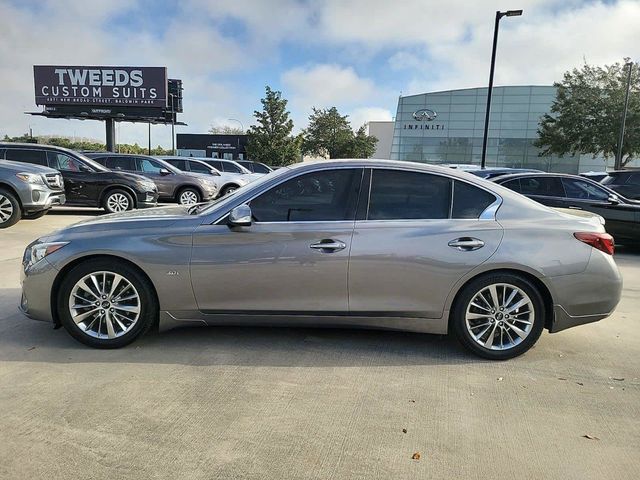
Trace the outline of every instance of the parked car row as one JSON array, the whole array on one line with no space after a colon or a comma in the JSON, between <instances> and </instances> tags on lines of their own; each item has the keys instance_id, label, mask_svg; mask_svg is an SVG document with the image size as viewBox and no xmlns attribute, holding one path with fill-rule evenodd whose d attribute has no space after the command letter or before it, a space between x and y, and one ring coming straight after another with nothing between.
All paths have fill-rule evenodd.
<instances>
[{"instance_id":1,"label":"parked car row","mask_svg":"<svg viewBox=\"0 0 640 480\"><path fill-rule=\"evenodd\" d=\"M7 228L23 218L37 218L45 214L54 205L98 207L112 213L156 206L159 200L183 204L191 204L208 201L231 192L260 177L263 173L252 173L243 166L227 160L216 160L214 164L205 163L208 159L195 160L176 157L155 158L143 155L119 154L107 152L85 154L60 147L36 144L0 143L0 228ZM185 166L187 162L194 165L191 169ZM217 170L218 165L225 171Z\"/></svg>"}]
</instances>

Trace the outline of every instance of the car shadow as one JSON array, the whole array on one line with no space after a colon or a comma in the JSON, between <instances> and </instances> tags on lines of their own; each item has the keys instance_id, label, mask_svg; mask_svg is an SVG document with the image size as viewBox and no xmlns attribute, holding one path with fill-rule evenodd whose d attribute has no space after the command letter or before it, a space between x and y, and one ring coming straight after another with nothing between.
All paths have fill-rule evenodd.
<instances>
[{"instance_id":1,"label":"car shadow","mask_svg":"<svg viewBox=\"0 0 640 480\"><path fill-rule=\"evenodd\" d=\"M97 208L63 207L53 207L46 215L60 216L64 215L85 216L97 216L102 215L108 213L103 210Z\"/></svg>"},{"instance_id":2,"label":"car shadow","mask_svg":"<svg viewBox=\"0 0 640 480\"><path fill-rule=\"evenodd\" d=\"M112 363L179 364L197 366L272 366L321 367L443 365L475 363L484 361L465 351L451 336L359 329L264 327L207 327L175 329L164 333L151 332L127 347L115 350L100 350L87 347L77 342L62 329L54 330L50 324L29 319L14 308L0 312L0 362L21 361L53 363ZM19 289L0 289L2 304L18 305Z\"/></svg>"}]
</instances>

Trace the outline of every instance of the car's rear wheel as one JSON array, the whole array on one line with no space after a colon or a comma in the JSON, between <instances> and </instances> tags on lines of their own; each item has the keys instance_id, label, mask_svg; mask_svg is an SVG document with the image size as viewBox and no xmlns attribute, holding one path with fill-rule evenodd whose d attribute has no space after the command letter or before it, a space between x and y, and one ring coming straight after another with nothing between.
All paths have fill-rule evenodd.
<instances>
[{"instance_id":1,"label":"car's rear wheel","mask_svg":"<svg viewBox=\"0 0 640 480\"><path fill-rule=\"evenodd\" d=\"M110 260L89 260L73 268L63 279L58 293L57 304L59 317L66 330L77 340L87 345L98 348L117 348L127 345L146 332L157 318L158 308L153 289L148 280L137 270L122 262Z\"/></svg>"},{"instance_id":2,"label":"car's rear wheel","mask_svg":"<svg viewBox=\"0 0 640 480\"><path fill-rule=\"evenodd\" d=\"M21 214L20 204L14 195L10 192L4 189L0 189L0 228L7 228L17 223L20 219L22 215Z\"/></svg>"},{"instance_id":3,"label":"car's rear wheel","mask_svg":"<svg viewBox=\"0 0 640 480\"><path fill-rule=\"evenodd\" d=\"M524 276L505 272L485 275L475 279L465 286L459 295L453 308L451 321L454 332L463 345L476 354L488 359L503 360L521 355L532 347L541 335L545 322L545 311L543 298L537 287Z\"/></svg>"},{"instance_id":4,"label":"car's rear wheel","mask_svg":"<svg viewBox=\"0 0 640 480\"><path fill-rule=\"evenodd\" d=\"M109 213L118 213L133 209L134 208L134 204L132 196L124 190L118 189L109 191L105 196L103 203L104 209Z\"/></svg>"},{"instance_id":5,"label":"car's rear wheel","mask_svg":"<svg viewBox=\"0 0 640 480\"><path fill-rule=\"evenodd\" d=\"M199 191L193 188L189 187L181 190L178 195L178 203L182 205L190 205L198 203L201 201L201 197Z\"/></svg>"}]
</instances>

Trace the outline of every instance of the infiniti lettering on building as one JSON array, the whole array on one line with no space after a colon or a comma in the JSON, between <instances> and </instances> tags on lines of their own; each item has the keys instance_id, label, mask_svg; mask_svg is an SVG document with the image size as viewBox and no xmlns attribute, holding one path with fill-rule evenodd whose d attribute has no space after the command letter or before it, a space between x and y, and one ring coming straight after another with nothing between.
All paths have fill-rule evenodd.
<instances>
[{"instance_id":1,"label":"infiniti lettering on building","mask_svg":"<svg viewBox=\"0 0 640 480\"><path fill-rule=\"evenodd\" d=\"M123 67L101 66L34 66L34 77L36 104L41 105L54 105L69 104L166 107L167 103L167 72L165 67Z\"/></svg>"},{"instance_id":2,"label":"infiniti lettering on building","mask_svg":"<svg viewBox=\"0 0 640 480\"><path fill-rule=\"evenodd\" d=\"M404 129L413 130L444 130L445 126L444 124L437 124L423 123L426 122L431 122L436 119L437 115L437 111L428 108L424 108L414 111L412 116L417 122L409 123L405 123L403 127Z\"/></svg>"}]
</instances>

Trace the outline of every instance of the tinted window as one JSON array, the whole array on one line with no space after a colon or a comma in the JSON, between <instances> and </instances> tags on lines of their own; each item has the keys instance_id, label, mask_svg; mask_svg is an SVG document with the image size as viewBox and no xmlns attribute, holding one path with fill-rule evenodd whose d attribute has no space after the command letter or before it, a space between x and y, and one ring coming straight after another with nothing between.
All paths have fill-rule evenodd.
<instances>
[{"instance_id":1,"label":"tinted window","mask_svg":"<svg viewBox=\"0 0 640 480\"><path fill-rule=\"evenodd\" d=\"M151 159L143 158L139 158L138 163L140 171L148 173L159 173L164 167L160 163L155 161Z\"/></svg>"},{"instance_id":2,"label":"tinted window","mask_svg":"<svg viewBox=\"0 0 640 480\"><path fill-rule=\"evenodd\" d=\"M251 168L247 166L246 168L248 168L253 172L258 173L262 173L267 174L265 173L270 173L271 171L268 167L262 164L258 163L254 163L248 162L251 164Z\"/></svg>"},{"instance_id":3,"label":"tinted window","mask_svg":"<svg viewBox=\"0 0 640 480\"><path fill-rule=\"evenodd\" d=\"M210 174L213 167L197 162L189 162L190 169L192 172Z\"/></svg>"},{"instance_id":4,"label":"tinted window","mask_svg":"<svg viewBox=\"0 0 640 480\"><path fill-rule=\"evenodd\" d=\"M224 171L222 167L222 162L220 161L207 161L207 163L211 165L218 170L222 172L223 171Z\"/></svg>"},{"instance_id":5,"label":"tinted window","mask_svg":"<svg viewBox=\"0 0 640 480\"><path fill-rule=\"evenodd\" d=\"M236 173L244 173L240 168L240 167L232 163L226 162L219 162L221 163L225 172Z\"/></svg>"},{"instance_id":6,"label":"tinted window","mask_svg":"<svg viewBox=\"0 0 640 480\"><path fill-rule=\"evenodd\" d=\"M520 193L527 195L551 196L560 197L564 197L565 195L561 180L556 177L528 177L520 179Z\"/></svg>"},{"instance_id":7,"label":"tinted window","mask_svg":"<svg viewBox=\"0 0 640 480\"><path fill-rule=\"evenodd\" d=\"M452 218L465 219L477 219L488 206L495 202L496 197L490 193L479 188L463 182L458 181L454 181L454 192L453 201Z\"/></svg>"},{"instance_id":8,"label":"tinted window","mask_svg":"<svg viewBox=\"0 0 640 480\"><path fill-rule=\"evenodd\" d=\"M252 172L255 172L254 166L252 162L244 161L239 161L237 162L245 168Z\"/></svg>"},{"instance_id":9,"label":"tinted window","mask_svg":"<svg viewBox=\"0 0 640 480\"><path fill-rule=\"evenodd\" d=\"M75 172L88 171L88 168L76 159L65 154L54 152L49 152L49 166L60 171Z\"/></svg>"},{"instance_id":10,"label":"tinted window","mask_svg":"<svg viewBox=\"0 0 640 480\"><path fill-rule=\"evenodd\" d=\"M7 149L5 155L5 159L8 160L22 162L47 166L47 152L44 150L22 149Z\"/></svg>"},{"instance_id":11,"label":"tinted window","mask_svg":"<svg viewBox=\"0 0 640 480\"><path fill-rule=\"evenodd\" d=\"M514 179L500 184L503 185L503 186L517 192L521 192L520 183L520 179Z\"/></svg>"},{"instance_id":12,"label":"tinted window","mask_svg":"<svg viewBox=\"0 0 640 480\"><path fill-rule=\"evenodd\" d=\"M452 180L446 177L422 173L387 170L374 170L371 185L370 199L368 216L368 220L411 219L439 219L448 218L450 205Z\"/></svg>"},{"instance_id":13,"label":"tinted window","mask_svg":"<svg viewBox=\"0 0 640 480\"><path fill-rule=\"evenodd\" d=\"M568 198L576 199L595 200L607 200L609 196L608 192L586 181L564 178L562 181Z\"/></svg>"},{"instance_id":14,"label":"tinted window","mask_svg":"<svg viewBox=\"0 0 640 480\"><path fill-rule=\"evenodd\" d=\"M174 159L171 159L166 161L183 172L188 170L187 166L187 162L184 160Z\"/></svg>"},{"instance_id":15,"label":"tinted window","mask_svg":"<svg viewBox=\"0 0 640 480\"><path fill-rule=\"evenodd\" d=\"M130 157L108 157L104 163L107 168L114 170L120 170L131 171L135 170L133 159Z\"/></svg>"},{"instance_id":16,"label":"tinted window","mask_svg":"<svg viewBox=\"0 0 640 480\"><path fill-rule=\"evenodd\" d=\"M251 201L252 214L257 222L311 221L330 221L351 220L355 219L355 211L362 172L362 169L338 169L305 174L289 180L273 188Z\"/></svg>"},{"instance_id":17,"label":"tinted window","mask_svg":"<svg viewBox=\"0 0 640 480\"><path fill-rule=\"evenodd\" d=\"M640 185L640 173L633 173L629 175L629 177L626 183L629 184L636 185Z\"/></svg>"}]
</instances>

